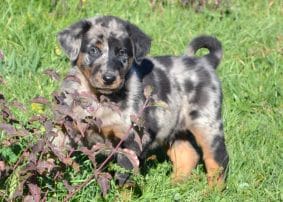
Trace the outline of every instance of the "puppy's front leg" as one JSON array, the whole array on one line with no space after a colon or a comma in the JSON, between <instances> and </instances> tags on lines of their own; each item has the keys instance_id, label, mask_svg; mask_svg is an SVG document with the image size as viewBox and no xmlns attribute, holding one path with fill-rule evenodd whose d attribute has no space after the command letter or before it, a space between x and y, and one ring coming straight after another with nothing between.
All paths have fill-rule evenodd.
<instances>
[{"instance_id":1,"label":"puppy's front leg","mask_svg":"<svg viewBox=\"0 0 283 202\"><path fill-rule=\"evenodd\" d=\"M137 170L138 172L140 163L139 161L142 150L141 143L140 144L135 136L139 135L134 132L132 132L127 139L123 142L122 146L123 150L123 153L118 153L117 156L117 164L121 167L127 170L129 172L118 172L115 174L115 178L119 185L120 186L126 186L126 187L130 186L130 187L134 186L134 183L131 178L132 172L130 171Z\"/></svg>"}]
</instances>

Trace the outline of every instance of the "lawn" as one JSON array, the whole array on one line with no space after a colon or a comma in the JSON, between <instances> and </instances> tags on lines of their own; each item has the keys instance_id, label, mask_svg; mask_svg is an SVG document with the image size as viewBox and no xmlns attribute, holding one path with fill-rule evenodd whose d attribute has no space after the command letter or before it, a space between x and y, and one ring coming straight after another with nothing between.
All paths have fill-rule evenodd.
<instances>
[{"instance_id":1,"label":"lawn","mask_svg":"<svg viewBox=\"0 0 283 202\"><path fill-rule=\"evenodd\" d=\"M137 25L153 39L150 55L176 55L183 54L189 41L195 36L202 34L212 34L221 40L224 50L224 57L217 71L223 86L224 102L223 115L227 146L230 157L229 173L226 189L222 192L209 189L207 185L203 165L199 165L187 182L177 186L171 184L169 175L171 168L170 162L154 162L148 165L148 172L143 175L136 176L136 180L140 187L140 191L121 190L116 187L112 180L111 189L104 200L100 195L99 187L94 179L90 183L73 197L73 201L283 201L283 60L283 0L224 0L219 9L203 8L198 12L194 9L182 6L177 0L162 0L158 1L140 0L108 0L102 1L80 0L59 1L55 6L54 1L19 0L1 0L0 5L0 95L5 95L5 101L14 104L11 110L18 121L23 124L27 124L32 115L43 114L50 116L51 112L48 105L30 103L33 98L39 96L52 100L52 92L57 89L60 82L49 77L43 73L46 69L55 69L63 78L70 65L65 55L60 51L56 38L56 33L72 23L81 19L98 15L114 15L128 20ZM5 162L5 167L14 167L16 162L31 142L37 142L37 137L33 133L16 138L9 144L9 135L0 129L0 162ZM0 164L0 200L5 201L12 194L19 182L17 175L17 170L22 169L20 165L6 178ZM43 186L41 190L48 190L47 201L62 201L67 194L63 182L52 183L52 178L41 178ZM86 180L91 174L91 167L87 159L81 170L76 172L70 168L65 171L65 177L72 185L76 185ZM20 107L15 107L15 102L24 104ZM40 124L35 126L41 128Z\"/></svg>"}]
</instances>

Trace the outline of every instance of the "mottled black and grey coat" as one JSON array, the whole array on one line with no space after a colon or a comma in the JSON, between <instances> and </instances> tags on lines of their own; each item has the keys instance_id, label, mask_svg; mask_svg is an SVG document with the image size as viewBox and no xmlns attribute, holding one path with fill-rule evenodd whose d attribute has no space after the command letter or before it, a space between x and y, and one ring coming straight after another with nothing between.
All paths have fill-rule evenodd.
<instances>
[{"instance_id":1,"label":"mottled black and grey coat","mask_svg":"<svg viewBox=\"0 0 283 202\"><path fill-rule=\"evenodd\" d=\"M119 106L122 113L120 113L93 100L92 107L95 111L84 112L78 111L78 116L85 113L93 115L102 120L101 131L88 134L89 144L109 138L110 133L117 138L122 138L131 124L130 115L137 113L145 100L143 92L144 87L149 85L153 87L153 96L167 103L168 109L153 107L147 109L143 114L144 122L144 133L146 137L142 149L133 139L133 134L123 143L123 147L134 151L138 157L142 158L145 150L160 146L164 147L170 159L173 163L173 179L178 181L186 178L198 162L200 153L206 167L208 179L210 185L223 184L223 174L227 167L228 157L224 141L223 124L221 116L221 85L214 71L221 60L222 54L221 44L216 38L208 36L201 36L194 39L190 44L186 54L178 57L172 56L147 57L151 43L150 38L134 25L130 23L113 16L102 16L80 21L60 32L58 38L63 49L71 61L72 65L69 75L79 78L80 82L68 79L63 82L60 91L66 94L65 102L70 105L74 100L69 94L76 91L91 93L98 97L102 95ZM210 52L202 57L194 57L195 52L201 48L207 48ZM131 164L120 156L116 161L127 169L131 169ZM120 175L118 179L121 185L126 181L128 175ZM197 152L200 147L201 153Z\"/></svg>"}]
</instances>

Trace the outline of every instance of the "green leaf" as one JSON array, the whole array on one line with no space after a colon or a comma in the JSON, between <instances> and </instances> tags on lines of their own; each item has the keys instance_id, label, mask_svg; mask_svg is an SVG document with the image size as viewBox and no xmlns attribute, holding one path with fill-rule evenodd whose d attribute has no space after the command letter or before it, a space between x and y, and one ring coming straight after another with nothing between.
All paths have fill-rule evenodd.
<instances>
[{"instance_id":1,"label":"green leaf","mask_svg":"<svg viewBox=\"0 0 283 202\"><path fill-rule=\"evenodd\" d=\"M153 87L149 85L145 87L144 90L144 95L147 99L148 98L152 95L153 89Z\"/></svg>"},{"instance_id":2,"label":"green leaf","mask_svg":"<svg viewBox=\"0 0 283 202\"><path fill-rule=\"evenodd\" d=\"M12 147L4 147L6 148L1 148L0 151L0 155L4 157L4 160L5 158L8 164L12 164L16 162L18 158L16 154L15 154L11 148Z\"/></svg>"},{"instance_id":3,"label":"green leaf","mask_svg":"<svg viewBox=\"0 0 283 202\"><path fill-rule=\"evenodd\" d=\"M169 105L165 102L161 100L157 100L159 101L155 101L150 104L150 106L159 107L160 107L166 110L169 110Z\"/></svg>"}]
</instances>

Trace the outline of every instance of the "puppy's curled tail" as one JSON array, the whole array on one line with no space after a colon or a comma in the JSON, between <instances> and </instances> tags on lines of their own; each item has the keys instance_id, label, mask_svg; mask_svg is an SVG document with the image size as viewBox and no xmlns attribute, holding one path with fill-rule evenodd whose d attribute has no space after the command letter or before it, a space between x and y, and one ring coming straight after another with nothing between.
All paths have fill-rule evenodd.
<instances>
[{"instance_id":1,"label":"puppy's curled tail","mask_svg":"<svg viewBox=\"0 0 283 202\"><path fill-rule=\"evenodd\" d=\"M195 56L195 54L199 49L203 48L207 48L209 51L209 53L203 56L213 67L215 69L216 69L220 62L222 57L222 47L220 42L217 38L210 36L203 35L195 38L191 41L188 47L187 52L188 56Z\"/></svg>"}]
</instances>

